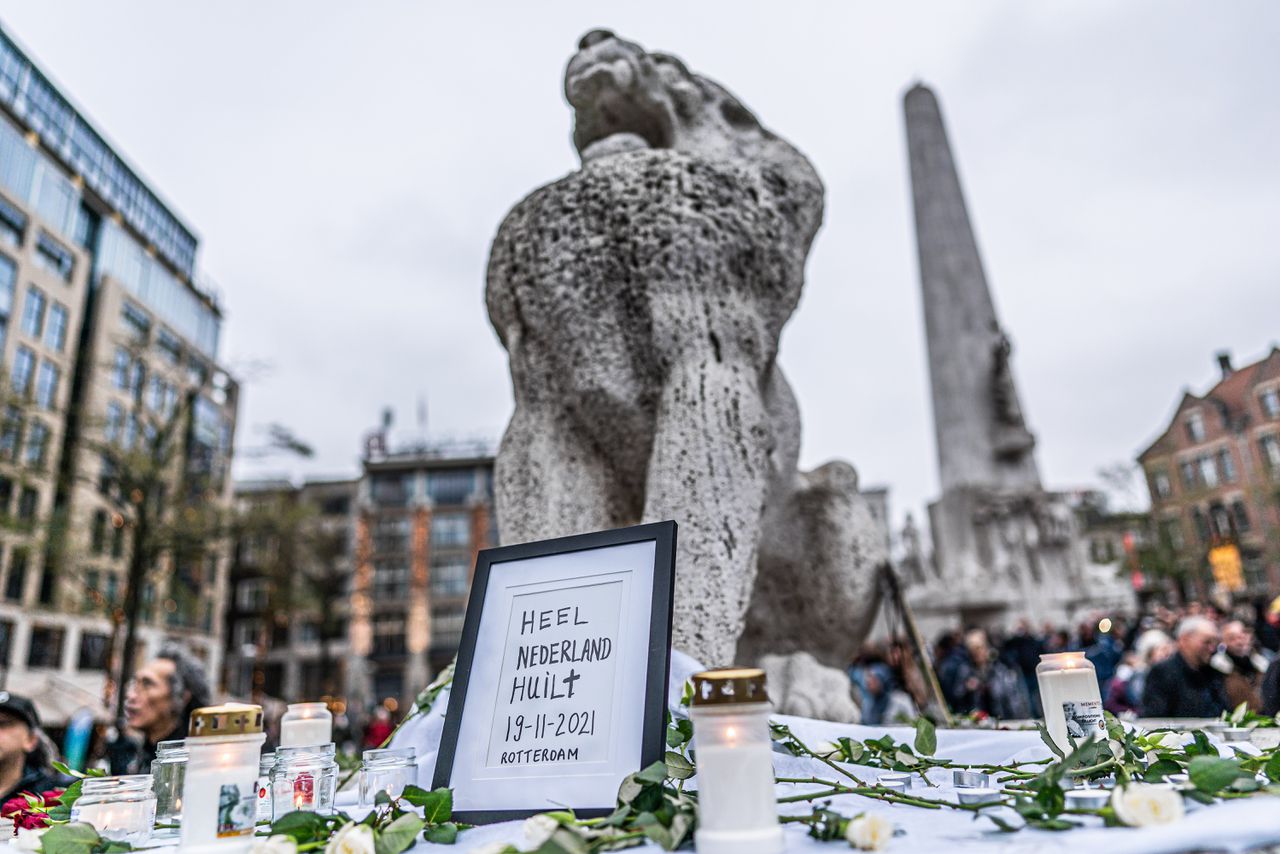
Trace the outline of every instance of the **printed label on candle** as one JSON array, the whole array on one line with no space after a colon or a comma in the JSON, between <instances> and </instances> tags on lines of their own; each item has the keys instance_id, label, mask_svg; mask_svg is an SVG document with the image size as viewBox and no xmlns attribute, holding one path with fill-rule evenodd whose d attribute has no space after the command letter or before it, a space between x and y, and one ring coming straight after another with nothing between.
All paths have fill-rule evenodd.
<instances>
[{"instance_id":1,"label":"printed label on candle","mask_svg":"<svg viewBox=\"0 0 1280 854\"><path fill-rule=\"evenodd\" d=\"M623 584L618 581L513 596L486 763L489 767L553 763L603 761L609 759L609 730L613 712L617 642L620 630Z\"/></svg>"},{"instance_id":2,"label":"printed label on candle","mask_svg":"<svg viewBox=\"0 0 1280 854\"><path fill-rule=\"evenodd\" d=\"M224 783L220 788L217 824L217 837L222 838L248 836L254 833L257 809L256 784L245 786Z\"/></svg>"},{"instance_id":3,"label":"printed label on candle","mask_svg":"<svg viewBox=\"0 0 1280 854\"><path fill-rule=\"evenodd\" d=\"M1062 704L1068 738L1082 740L1094 735L1106 738L1106 730L1101 700L1087 700L1085 701L1064 701Z\"/></svg>"}]
</instances>

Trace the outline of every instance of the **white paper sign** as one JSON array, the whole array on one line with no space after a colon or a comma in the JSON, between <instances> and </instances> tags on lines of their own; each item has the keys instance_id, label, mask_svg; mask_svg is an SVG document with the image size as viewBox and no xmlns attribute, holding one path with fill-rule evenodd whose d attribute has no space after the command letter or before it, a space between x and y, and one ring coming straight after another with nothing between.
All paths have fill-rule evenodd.
<instances>
[{"instance_id":1,"label":"white paper sign","mask_svg":"<svg viewBox=\"0 0 1280 854\"><path fill-rule=\"evenodd\" d=\"M656 539L490 563L464 685L457 676L448 714L459 719L447 722L442 754L450 741L450 726L457 728L450 765L444 772L438 765L436 784L453 787L455 812L533 811L569 806L575 809L612 809L621 779L641 768L653 643ZM658 715L665 706L665 662L670 631L669 594L657 619L664 639ZM473 601L468 608L468 634L477 608ZM458 668L467 664L467 633ZM670 560L666 561L666 591L670 591Z\"/></svg>"}]
</instances>

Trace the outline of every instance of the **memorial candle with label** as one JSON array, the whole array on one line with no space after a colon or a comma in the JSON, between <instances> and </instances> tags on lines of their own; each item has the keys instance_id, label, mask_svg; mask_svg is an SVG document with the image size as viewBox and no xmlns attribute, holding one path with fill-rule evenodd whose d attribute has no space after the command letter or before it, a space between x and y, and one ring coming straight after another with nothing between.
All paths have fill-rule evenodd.
<instances>
[{"instance_id":1,"label":"memorial candle with label","mask_svg":"<svg viewBox=\"0 0 1280 854\"><path fill-rule=\"evenodd\" d=\"M1041 655L1036 671L1046 727L1051 738L1065 755L1072 751L1072 741L1082 743L1091 737L1103 739L1107 736L1099 687L1094 666L1085 657L1082 651Z\"/></svg>"},{"instance_id":2,"label":"memorial candle with label","mask_svg":"<svg viewBox=\"0 0 1280 854\"><path fill-rule=\"evenodd\" d=\"M763 670L755 669L705 671L693 676L694 694L690 715L694 728L698 821L694 844L699 854L777 854L785 849L782 831L778 821L771 744L768 727L771 706L765 691Z\"/></svg>"}]
</instances>

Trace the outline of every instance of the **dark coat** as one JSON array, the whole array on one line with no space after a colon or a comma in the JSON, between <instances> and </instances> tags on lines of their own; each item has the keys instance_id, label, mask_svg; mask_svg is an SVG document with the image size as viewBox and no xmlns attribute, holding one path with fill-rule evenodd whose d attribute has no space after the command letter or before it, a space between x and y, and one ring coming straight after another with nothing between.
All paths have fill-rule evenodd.
<instances>
[{"instance_id":1,"label":"dark coat","mask_svg":"<svg viewBox=\"0 0 1280 854\"><path fill-rule=\"evenodd\" d=\"M1141 707L1143 717L1183 717L1217 718L1228 706L1223 684L1223 675L1209 665L1197 669L1190 666L1179 652L1150 668L1143 693Z\"/></svg>"}]
</instances>

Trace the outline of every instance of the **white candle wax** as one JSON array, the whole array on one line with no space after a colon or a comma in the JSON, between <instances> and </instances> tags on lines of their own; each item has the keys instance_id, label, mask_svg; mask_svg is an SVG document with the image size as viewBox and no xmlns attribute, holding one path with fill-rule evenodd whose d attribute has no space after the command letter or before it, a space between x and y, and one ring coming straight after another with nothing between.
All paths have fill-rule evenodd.
<instances>
[{"instance_id":1,"label":"white candle wax","mask_svg":"<svg viewBox=\"0 0 1280 854\"><path fill-rule=\"evenodd\" d=\"M716 745L696 750L699 823L700 829L742 831L776 828L776 804L770 746L766 744Z\"/></svg>"},{"instance_id":2,"label":"white candle wax","mask_svg":"<svg viewBox=\"0 0 1280 854\"><path fill-rule=\"evenodd\" d=\"M1071 738L1080 743L1091 737L1106 737L1101 699L1095 671L1092 667L1070 666L1061 669L1038 673L1038 681L1048 734L1065 754L1071 751Z\"/></svg>"},{"instance_id":3,"label":"white candle wax","mask_svg":"<svg viewBox=\"0 0 1280 854\"><path fill-rule=\"evenodd\" d=\"M297 747L323 745L332 742L332 719L328 717L316 717L312 718L302 718L282 721L280 743L280 747Z\"/></svg>"}]
</instances>

